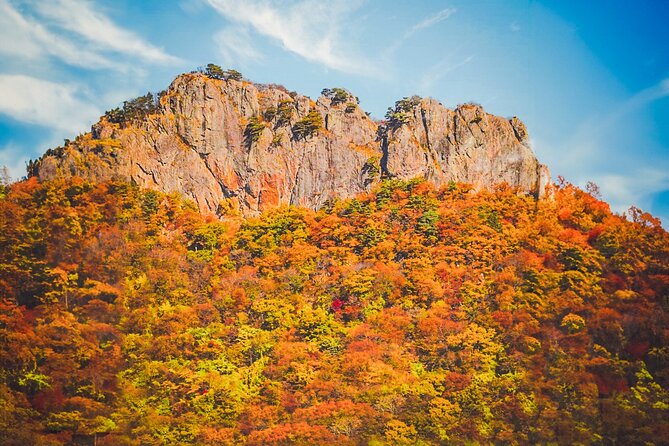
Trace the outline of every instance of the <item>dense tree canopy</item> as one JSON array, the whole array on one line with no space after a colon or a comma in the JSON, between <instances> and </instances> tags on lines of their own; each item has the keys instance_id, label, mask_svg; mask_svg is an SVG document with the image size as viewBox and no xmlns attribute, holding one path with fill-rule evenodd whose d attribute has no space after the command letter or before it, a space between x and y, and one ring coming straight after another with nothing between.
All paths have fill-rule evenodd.
<instances>
[{"instance_id":1,"label":"dense tree canopy","mask_svg":"<svg viewBox=\"0 0 669 446\"><path fill-rule=\"evenodd\" d=\"M429 183L387 181L371 193L349 200L331 202L318 212L291 207L272 210L259 218L218 220L197 213L193 204L179 198L117 182L93 184L78 179L41 183L33 178L2 189L0 210L0 444L174 445L185 444L490 444L659 444L669 438L669 236L651 216L633 208L627 218L612 215L606 204L569 184L558 184L554 199L538 202L501 186L497 191L474 193L466 185L452 184L436 191Z\"/></svg>"}]
</instances>

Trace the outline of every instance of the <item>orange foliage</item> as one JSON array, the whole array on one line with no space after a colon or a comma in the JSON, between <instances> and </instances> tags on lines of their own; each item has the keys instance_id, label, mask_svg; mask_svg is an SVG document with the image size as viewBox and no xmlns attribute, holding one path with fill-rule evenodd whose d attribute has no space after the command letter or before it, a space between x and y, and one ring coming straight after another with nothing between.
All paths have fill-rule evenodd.
<instances>
[{"instance_id":1,"label":"orange foliage","mask_svg":"<svg viewBox=\"0 0 669 446\"><path fill-rule=\"evenodd\" d=\"M506 187L475 193L466 185L452 184L439 189L423 181L385 181L375 190L351 200L334 201L318 212L294 207L274 209L253 220L231 217L223 222L198 214L194 205L182 199L118 182L91 184L79 179L41 183L34 178L10 186L0 205L0 436L6 444L248 444L483 444L659 443L669 429L669 333L667 316L669 289L669 237L653 217L633 208L627 217L612 215L607 204L565 182L556 187L554 200L536 201Z\"/></svg>"}]
</instances>

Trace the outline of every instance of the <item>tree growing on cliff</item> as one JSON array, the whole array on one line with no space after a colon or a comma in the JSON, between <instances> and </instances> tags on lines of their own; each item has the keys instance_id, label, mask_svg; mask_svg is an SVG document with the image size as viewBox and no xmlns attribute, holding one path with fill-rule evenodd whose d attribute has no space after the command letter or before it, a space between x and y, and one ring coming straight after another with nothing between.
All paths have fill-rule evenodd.
<instances>
[{"instance_id":1,"label":"tree growing on cliff","mask_svg":"<svg viewBox=\"0 0 669 446\"><path fill-rule=\"evenodd\" d=\"M333 89L326 88L321 91L321 94L331 100L331 105L334 106L348 101L351 96L349 92L341 88L331 88Z\"/></svg>"},{"instance_id":2,"label":"tree growing on cliff","mask_svg":"<svg viewBox=\"0 0 669 446\"><path fill-rule=\"evenodd\" d=\"M205 75L206 75L211 78L218 79L223 79L224 74L224 70L218 65L217 65L210 63L206 66L205 71Z\"/></svg>"},{"instance_id":3,"label":"tree growing on cliff","mask_svg":"<svg viewBox=\"0 0 669 446\"><path fill-rule=\"evenodd\" d=\"M276 127L280 127L286 125L290 123L293 116L295 109L293 100L283 100L279 102L276 111Z\"/></svg>"},{"instance_id":4,"label":"tree growing on cliff","mask_svg":"<svg viewBox=\"0 0 669 446\"><path fill-rule=\"evenodd\" d=\"M313 109L312 108L306 116L295 124L292 129L294 135L296 139L305 139L312 136L315 132L323 126L323 118L317 110Z\"/></svg>"},{"instance_id":5,"label":"tree growing on cliff","mask_svg":"<svg viewBox=\"0 0 669 446\"><path fill-rule=\"evenodd\" d=\"M211 63L206 66L204 73L207 76L214 79L225 80L232 80L241 81L243 78L242 74L238 71L234 69L224 70L218 65L217 65Z\"/></svg>"},{"instance_id":6,"label":"tree growing on cliff","mask_svg":"<svg viewBox=\"0 0 669 446\"><path fill-rule=\"evenodd\" d=\"M415 95L410 97L406 97L396 102L394 109L389 107L385 116L388 122L388 126L393 129L398 128L405 124L409 121L413 109L419 105L421 98Z\"/></svg>"},{"instance_id":7,"label":"tree growing on cliff","mask_svg":"<svg viewBox=\"0 0 669 446\"><path fill-rule=\"evenodd\" d=\"M252 116L249 120L244 132L245 142L249 148L255 142L257 142L266 126L257 116Z\"/></svg>"},{"instance_id":8,"label":"tree growing on cliff","mask_svg":"<svg viewBox=\"0 0 669 446\"><path fill-rule=\"evenodd\" d=\"M146 116L157 113L159 110L160 98L164 92L155 93L147 92L147 94L124 102L122 107L118 107L106 112L105 116L108 122L120 124L127 122L140 120Z\"/></svg>"}]
</instances>

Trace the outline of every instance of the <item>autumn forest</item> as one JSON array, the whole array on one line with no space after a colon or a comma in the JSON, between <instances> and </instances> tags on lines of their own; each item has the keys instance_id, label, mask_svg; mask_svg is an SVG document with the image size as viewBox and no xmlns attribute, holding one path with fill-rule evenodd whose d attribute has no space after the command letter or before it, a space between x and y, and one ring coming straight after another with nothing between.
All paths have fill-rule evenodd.
<instances>
[{"instance_id":1,"label":"autumn forest","mask_svg":"<svg viewBox=\"0 0 669 446\"><path fill-rule=\"evenodd\" d=\"M0 445L233 445L329 444L414 445L463 444L663 444L669 437L669 236L655 218L633 207L625 216L614 215L592 187L588 193L560 179L549 198L540 201L503 186L479 192L456 182L437 189L426 181L385 180L371 191L348 200L331 200L319 211L283 206L251 219L231 214L220 220L201 213L186 199L117 181L93 183L76 178L39 182L35 177L0 188Z\"/></svg>"}]
</instances>

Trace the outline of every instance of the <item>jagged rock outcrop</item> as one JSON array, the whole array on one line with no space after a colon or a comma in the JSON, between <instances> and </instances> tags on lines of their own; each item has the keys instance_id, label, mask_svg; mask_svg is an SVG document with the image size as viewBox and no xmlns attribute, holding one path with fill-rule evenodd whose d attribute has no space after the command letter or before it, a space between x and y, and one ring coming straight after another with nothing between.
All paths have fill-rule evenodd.
<instances>
[{"instance_id":1,"label":"jagged rock outcrop","mask_svg":"<svg viewBox=\"0 0 669 446\"><path fill-rule=\"evenodd\" d=\"M383 166L391 176L406 179L423 176L438 185L452 181L472 184L479 189L503 182L540 197L545 195L551 177L547 168L538 162L530 146L525 125L516 117L509 120L486 113L480 105L464 104L453 110L447 109L434 99L414 97L399 101L387 125L388 129L382 141L383 151L388 154Z\"/></svg>"},{"instance_id":2,"label":"jagged rock outcrop","mask_svg":"<svg viewBox=\"0 0 669 446\"><path fill-rule=\"evenodd\" d=\"M522 192L542 196L550 179L546 168L538 163L529 145L525 126L516 118L508 120L485 113L479 106L465 105L451 111L434 100L412 98L399 101L388 122L376 124L359 108L356 98L341 89L328 92L316 101L274 85L258 85L245 81L212 79L199 73L178 76L161 97L159 106L152 114L127 122L111 122L106 116L93 126L92 131L61 148L51 150L37 162L32 171L42 179L75 175L94 180L122 179L136 182L139 186L182 193L194 199L202 210L220 214L235 208L248 216L283 203L317 208L333 197L349 197L367 190L384 176L406 179L422 176L438 184L453 181L470 183L481 189L505 181Z\"/></svg>"}]
</instances>

